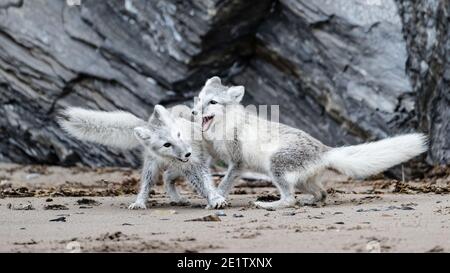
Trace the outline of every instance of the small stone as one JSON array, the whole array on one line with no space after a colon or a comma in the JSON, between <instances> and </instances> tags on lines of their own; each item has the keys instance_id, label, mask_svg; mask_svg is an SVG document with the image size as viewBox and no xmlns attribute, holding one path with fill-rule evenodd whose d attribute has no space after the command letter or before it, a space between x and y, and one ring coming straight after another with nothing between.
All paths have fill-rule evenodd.
<instances>
[{"instance_id":1,"label":"small stone","mask_svg":"<svg viewBox=\"0 0 450 273\"><path fill-rule=\"evenodd\" d=\"M28 180L32 180L37 178L40 177L40 174L36 173L32 173L27 175L26 175L25 179Z\"/></svg>"},{"instance_id":2,"label":"small stone","mask_svg":"<svg viewBox=\"0 0 450 273\"><path fill-rule=\"evenodd\" d=\"M68 210L69 208L63 205L57 204L53 204L49 205L45 205L44 207L44 210Z\"/></svg>"},{"instance_id":3,"label":"small stone","mask_svg":"<svg viewBox=\"0 0 450 273\"><path fill-rule=\"evenodd\" d=\"M166 216L170 215L177 214L177 211L175 210L170 210L156 209L158 210L154 210L153 209L152 214L159 216Z\"/></svg>"},{"instance_id":4,"label":"small stone","mask_svg":"<svg viewBox=\"0 0 450 273\"><path fill-rule=\"evenodd\" d=\"M436 246L431 249L425 252L432 253L440 253L445 251L443 247L439 246Z\"/></svg>"},{"instance_id":5,"label":"small stone","mask_svg":"<svg viewBox=\"0 0 450 273\"><path fill-rule=\"evenodd\" d=\"M7 207L8 209L17 210L34 210L34 206L33 208L32 204L25 204L27 205L20 204L16 206L11 205L13 204L8 204Z\"/></svg>"},{"instance_id":6,"label":"small stone","mask_svg":"<svg viewBox=\"0 0 450 273\"><path fill-rule=\"evenodd\" d=\"M86 198L82 198L84 199L77 200L77 204L80 205L84 205L97 206L101 204L101 203L95 200Z\"/></svg>"},{"instance_id":7,"label":"small stone","mask_svg":"<svg viewBox=\"0 0 450 273\"><path fill-rule=\"evenodd\" d=\"M6 180L1 180L0 183L0 188L3 189L10 188L12 187L12 183L10 181Z\"/></svg>"},{"instance_id":8,"label":"small stone","mask_svg":"<svg viewBox=\"0 0 450 273\"><path fill-rule=\"evenodd\" d=\"M186 220L186 222L193 221L197 221L210 222L221 221L221 219L216 215L209 215L204 217L191 219L190 220Z\"/></svg>"},{"instance_id":9,"label":"small stone","mask_svg":"<svg viewBox=\"0 0 450 273\"><path fill-rule=\"evenodd\" d=\"M66 222L66 217L59 217L54 219L48 220L51 222Z\"/></svg>"},{"instance_id":10,"label":"small stone","mask_svg":"<svg viewBox=\"0 0 450 273\"><path fill-rule=\"evenodd\" d=\"M297 214L294 212L286 212L281 215L285 216L294 216Z\"/></svg>"},{"instance_id":11,"label":"small stone","mask_svg":"<svg viewBox=\"0 0 450 273\"><path fill-rule=\"evenodd\" d=\"M219 212L218 210L215 214L218 216L227 216L225 212L221 210Z\"/></svg>"}]
</instances>

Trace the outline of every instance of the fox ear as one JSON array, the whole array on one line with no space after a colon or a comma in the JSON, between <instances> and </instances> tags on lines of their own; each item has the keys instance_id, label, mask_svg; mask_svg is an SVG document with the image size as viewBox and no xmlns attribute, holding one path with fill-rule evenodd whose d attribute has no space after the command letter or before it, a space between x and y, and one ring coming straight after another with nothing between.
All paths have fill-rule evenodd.
<instances>
[{"instance_id":1,"label":"fox ear","mask_svg":"<svg viewBox=\"0 0 450 273\"><path fill-rule=\"evenodd\" d=\"M156 105L154 109L153 116L153 118L162 122L164 122L171 121L172 117L172 115L164 106L160 105Z\"/></svg>"},{"instance_id":2,"label":"fox ear","mask_svg":"<svg viewBox=\"0 0 450 273\"><path fill-rule=\"evenodd\" d=\"M217 76L215 76L207 80L206 84L205 85L205 86L214 85L221 85L221 79Z\"/></svg>"},{"instance_id":3,"label":"fox ear","mask_svg":"<svg viewBox=\"0 0 450 273\"><path fill-rule=\"evenodd\" d=\"M169 113L164 106L160 105L156 105L154 108L154 110L153 115L156 119L161 120L166 116L169 114Z\"/></svg>"},{"instance_id":4,"label":"fox ear","mask_svg":"<svg viewBox=\"0 0 450 273\"><path fill-rule=\"evenodd\" d=\"M162 124L169 125L175 123L174 119L172 115L164 106L160 105L156 105L154 108L154 111L151 117L150 118L149 123L156 125L160 125Z\"/></svg>"},{"instance_id":5,"label":"fox ear","mask_svg":"<svg viewBox=\"0 0 450 273\"><path fill-rule=\"evenodd\" d=\"M245 93L245 89L244 86L233 86L228 89L227 92L233 101L237 103L241 102Z\"/></svg>"},{"instance_id":6,"label":"fox ear","mask_svg":"<svg viewBox=\"0 0 450 273\"><path fill-rule=\"evenodd\" d=\"M144 127L135 127L134 130L134 134L138 139L142 140L146 140L151 138L151 131L148 129Z\"/></svg>"}]
</instances>

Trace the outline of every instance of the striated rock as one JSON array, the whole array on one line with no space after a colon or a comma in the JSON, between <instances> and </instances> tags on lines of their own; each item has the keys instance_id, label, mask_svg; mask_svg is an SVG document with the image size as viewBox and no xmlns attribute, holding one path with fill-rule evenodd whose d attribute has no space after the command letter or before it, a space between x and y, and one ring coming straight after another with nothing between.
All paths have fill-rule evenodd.
<instances>
[{"instance_id":1,"label":"striated rock","mask_svg":"<svg viewBox=\"0 0 450 273\"><path fill-rule=\"evenodd\" d=\"M450 2L445 0L439 1L427 1L423 0L415 2L397 0L399 10L403 23L403 30L408 49L407 72L410 78L416 98L416 110L420 129L430 134L430 142L431 146L427 160L430 163L448 164L450 160L450 49Z\"/></svg>"},{"instance_id":2,"label":"striated rock","mask_svg":"<svg viewBox=\"0 0 450 273\"><path fill-rule=\"evenodd\" d=\"M55 120L59 110L68 105L107 110L123 109L146 119L156 103L169 105L189 102L208 77L218 74L228 83L245 84L248 92L244 102L280 106L282 122L301 128L329 145L352 144L419 129L431 133L430 148L427 163L449 163L449 101L450 61L449 2L445 0L279 0L247 1L243 0L157 1L133 0L81 0L80 6L69 6L63 1L35 0L0 0L0 160L24 163L107 165L138 165L139 151L127 152L79 142L63 134Z\"/></svg>"},{"instance_id":3,"label":"striated rock","mask_svg":"<svg viewBox=\"0 0 450 273\"><path fill-rule=\"evenodd\" d=\"M406 132L417 131L429 132L431 148L427 160L431 164L444 164L449 162L450 113L448 109L450 92L448 79L449 61L449 1L421 1L417 2L385 0L280 0L272 14L260 26L256 35L255 55L242 73L232 78L232 82L246 85L249 96L246 100L260 104L280 104L281 121L301 128L330 145L339 145L377 139Z\"/></svg>"},{"instance_id":4,"label":"striated rock","mask_svg":"<svg viewBox=\"0 0 450 273\"><path fill-rule=\"evenodd\" d=\"M251 35L270 6L270 1L259 1L256 5L246 1L119 1L113 0L107 1L83 0L80 6L69 6L63 1L36 0L32 1L2 1L0 3L0 147L0 161L10 161L23 163L70 164L78 162L89 165L136 165L139 160L137 152L125 152L79 142L64 135L55 122L58 109L68 105L107 110L124 109L142 117L148 117L153 105L184 101L193 96L193 86L199 87L208 76L229 68L251 53Z\"/></svg>"},{"instance_id":5,"label":"striated rock","mask_svg":"<svg viewBox=\"0 0 450 273\"><path fill-rule=\"evenodd\" d=\"M258 102L280 101L281 119L290 124L299 126L330 145L340 145L364 140L381 138L414 128L410 120L414 118L414 96L405 68L407 57L406 44L403 38L401 21L394 1L380 1L380 5L371 3L376 1L350 1L344 0L330 1L326 0L306 1L282 0L271 17L261 25L257 34L256 57L250 63L248 71L237 77L236 82L244 82Z\"/></svg>"}]
</instances>

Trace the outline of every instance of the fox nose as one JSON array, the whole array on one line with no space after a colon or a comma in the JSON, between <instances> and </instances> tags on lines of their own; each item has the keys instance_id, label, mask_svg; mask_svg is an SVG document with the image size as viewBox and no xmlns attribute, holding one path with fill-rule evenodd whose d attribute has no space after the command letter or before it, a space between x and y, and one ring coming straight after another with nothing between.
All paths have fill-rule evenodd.
<instances>
[{"instance_id":1,"label":"fox nose","mask_svg":"<svg viewBox=\"0 0 450 273\"><path fill-rule=\"evenodd\" d=\"M193 110L192 113L192 115L197 115L199 113L197 111Z\"/></svg>"},{"instance_id":2,"label":"fox nose","mask_svg":"<svg viewBox=\"0 0 450 273\"><path fill-rule=\"evenodd\" d=\"M186 159L187 158L191 156L191 155L190 151L189 153L185 154Z\"/></svg>"}]
</instances>

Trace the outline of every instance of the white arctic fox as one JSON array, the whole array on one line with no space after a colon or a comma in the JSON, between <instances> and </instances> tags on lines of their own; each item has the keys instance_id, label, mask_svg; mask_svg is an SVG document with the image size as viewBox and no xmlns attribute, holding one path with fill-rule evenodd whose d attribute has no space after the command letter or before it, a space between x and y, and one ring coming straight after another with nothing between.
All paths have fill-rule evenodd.
<instances>
[{"instance_id":1,"label":"white arctic fox","mask_svg":"<svg viewBox=\"0 0 450 273\"><path fill-rule=\"evenodd\" d=\"M144 149L143 154L144 158L140 189L136 201L128 207L132 209L145 209L150 189L163 171L163 177L166 189L172 201L177 202L187 202L181 198L176 189L174 182L179 177L185 177L203 197L208 199L208 208L220 208L226 205L225 198L218 194L217 190L213 184L209 168L209 156L203 147L203 142L201 136L200 126L180 117L174 117L164 106L157 105L148 122L138 118L130 113L121 111L111 112L96 111L73 107L65 109L62 113L59 123L64 130L78 139L97 143L118 148L129 149L142 145Z\"/></svg>"},{"instance_id":2,"label":"white arctic fox","mask_svg":"<svg viewBox=\"0 0 450 273\"><path fill-rule=\"evenodd\" d=\"M192 112L194 116L201 113L203 137L209 145L212 153L221 158L228 163L228 170L219 187L219 194L226 196L233 183L245 169L269 174L280 192L281 200L273 202L256 202L257 207L268 208L277 208L293 206L295 202L295 187L314 196L314 201L323 201L326 197L326 192L319 178L325 172L332 172L353 177L364 177L375 174L395 165L408 160L426 151L426 137L422 134L417 133L398 136L375 142L352 146L333 148L327 146L303 131L279 123L266 120L246 111L240 103L244 95L244 86L227 87L221 84L220 78L214 77L207 81L200 93Z\"/></svg>"}]
</instances>

